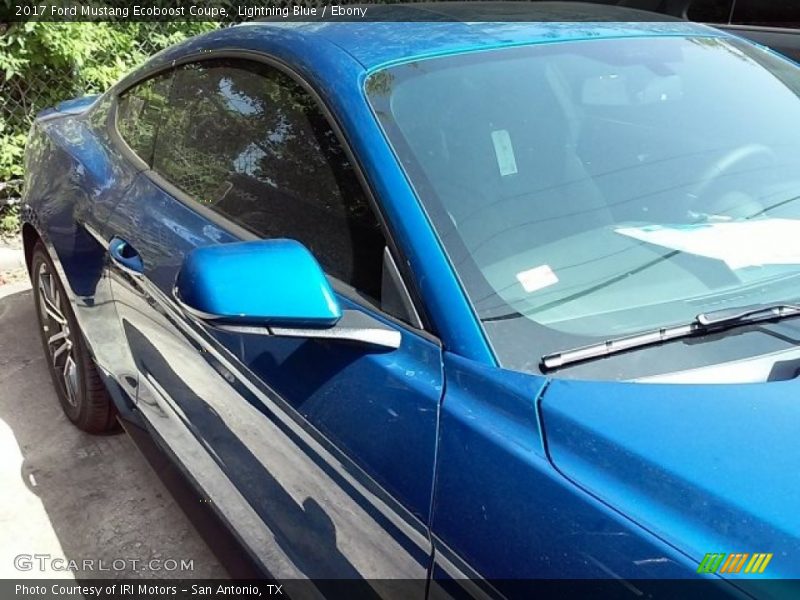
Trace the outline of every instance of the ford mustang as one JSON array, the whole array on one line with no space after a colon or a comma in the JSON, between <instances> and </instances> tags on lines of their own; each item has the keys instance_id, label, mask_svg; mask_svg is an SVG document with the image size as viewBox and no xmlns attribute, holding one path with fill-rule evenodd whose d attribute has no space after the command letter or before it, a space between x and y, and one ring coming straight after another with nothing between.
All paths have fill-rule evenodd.
<instances>
[{"instance_id":1,"label":"ford mustang","mask_svg":"<svg viewBox=\"0 0 800 600\"><path fill-rule=\"evenodd\" d=\"M765 48L701 24L650 21L628 9L541 3L530 23L459 20L457 8L391 7L392 16L424 11L426 22L255 22L211 32L160 53L101 95L66 101L36 117L27 151L23 237L45 351L62 409L77 427L97 434L122 424L148 433L266 574L279 580L362 580L377 595L393 595L402 582L417 582L402 597L463 593L528 597L540 580L610 580L625 595L655 594L649 583L698 579L724 594L757 593L765 578L800 577L800 347L800 67Z\"/></svg>"}]
</instances>

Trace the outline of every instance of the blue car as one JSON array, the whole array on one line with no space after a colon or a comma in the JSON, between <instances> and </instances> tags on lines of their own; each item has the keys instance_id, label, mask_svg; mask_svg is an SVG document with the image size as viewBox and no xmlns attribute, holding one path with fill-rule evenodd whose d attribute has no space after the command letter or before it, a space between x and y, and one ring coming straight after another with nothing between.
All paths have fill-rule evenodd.
<instances>
[{"instance_id":1,"label":"blue car","mask_svg":"<svg viewBox=\"0 0 800 600\"><path fill-rule=\"evenodd\" d=\"M80 429L99 434L116 426L147 434L176 465L262 571L281 581L360 581L378 596L421 598L465 594L530 598L543 580L607 581L624 595L654 595L664 581L700 581L723 594L759 594L767 579L800 578L800 319L800 68L777 53L712 28L685 22L648 22L636 11L587 5L565 20L564 7L542 4L532 22L462 22L443 8L426 22L253 22L205 34L160 53L100 96L70 100L38 115L27 149L23 236L45 350L64 413ZM397 15L438 10L392 7Z\"/></svg>"}]
</instances>

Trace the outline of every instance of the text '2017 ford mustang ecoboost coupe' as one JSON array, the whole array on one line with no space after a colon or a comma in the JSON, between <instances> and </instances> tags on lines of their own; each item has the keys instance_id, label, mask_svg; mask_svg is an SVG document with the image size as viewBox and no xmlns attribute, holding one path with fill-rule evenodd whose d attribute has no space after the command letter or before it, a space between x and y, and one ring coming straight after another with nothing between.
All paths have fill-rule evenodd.
<instances>
[{"instance_id":1,"label":"text '2017 ford mustang ecoboost coupe'","mask_svg":"<svg viewBox=\"0 0 800 600\"><path fill-rule=\"evenodd\" d=\"M86 431L105 432L116 420L147 431L180 467L257 562L276 579L367 579L374 592L391 595L395 581L420 582L403 597L452 593L453 577L470 593L531 596L520 583L544 579L614 579L641 591L648 581L701 578L734 595L760 578L800 577L800 382L800 201L800 68L769 50L700 24L640 21L641 12L587 6L576 23L542 4L532 22L384 22L250 23L205 34L162 52L100 96L68 101L38 115L28 146L23 235L45 349L61 403L69 419Z\"/></svg>"}]
</instances>

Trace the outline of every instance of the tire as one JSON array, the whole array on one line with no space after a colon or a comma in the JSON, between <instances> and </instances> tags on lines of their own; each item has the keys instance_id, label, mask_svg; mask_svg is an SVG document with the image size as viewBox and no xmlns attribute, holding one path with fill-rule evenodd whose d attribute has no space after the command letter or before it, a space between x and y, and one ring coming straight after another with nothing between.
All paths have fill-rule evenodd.
<instances>
[{"instance_id":1,"label":"tire","mask_svg":"<svg viewBox=\"0 0 800 600\"><path fill-rule=\"evenodd\" d=\"M103 382L91 357L65 291L53 263L41 242L37 242L33 250L31 261L31 278L42 343L49 369L62 409L69 420L81 430L96 434L109 432L117 428L116 411Z\"/></svg>"}]
</instances>

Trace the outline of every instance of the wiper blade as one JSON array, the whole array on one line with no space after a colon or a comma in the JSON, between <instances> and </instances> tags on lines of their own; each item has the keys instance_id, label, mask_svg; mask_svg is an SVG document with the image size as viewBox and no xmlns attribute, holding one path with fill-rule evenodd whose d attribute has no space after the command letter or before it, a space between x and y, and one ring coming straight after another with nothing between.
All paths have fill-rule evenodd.
<instances>
[{"instance_id":1,"label":"wiper blade","mask_svg":"<svg viewBox=\"0 0 800 600\"><path fill-rule=\"evenodd\" d=\"M786 303L774 303L724 309L698 314L693 321L684 325L665 327L649 331L560 352L544 355L541 360L542 369L546 371L560 368L567 365L608 356L629 350L687 337L701 333L723 330L756 322L780 319L800 315L800 304Z\"/></svg>"},{"instance_id":2,"label":"wiper blade","mask_svg":"<svg viewBox=\"0 0 800 600\"><path fill-rule=\"evenodd\" d=\"M707 327L726 325L763 320L779 319L800 314L800 305L789 303L776 303L774 304L761 304L735 308L724 309L698 314L695 320L700 324Z\"/></svg>"}]
</instances>

